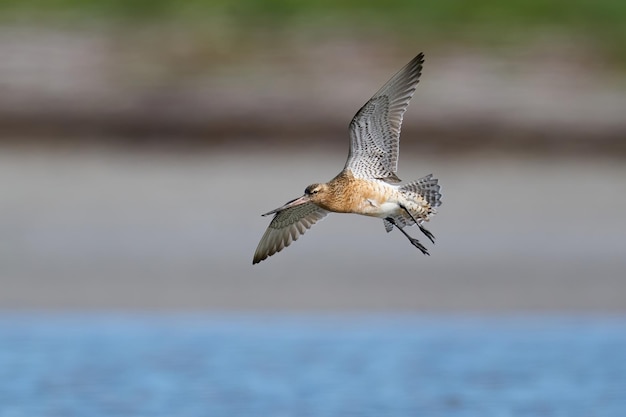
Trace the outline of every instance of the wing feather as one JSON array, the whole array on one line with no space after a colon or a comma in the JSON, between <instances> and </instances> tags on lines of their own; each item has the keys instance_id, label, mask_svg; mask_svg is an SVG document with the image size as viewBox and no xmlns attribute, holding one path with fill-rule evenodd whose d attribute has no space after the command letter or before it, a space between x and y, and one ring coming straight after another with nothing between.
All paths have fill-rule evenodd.
<instances>
[{"instance_id":1,"label":"wing feather","mask_svg":"<svg viewBox=\"0 0 626 417\"><path fill-rule=\"evenodd\" d=\"M293 207L277 212L271 222L260 241L254 255L253 264L258 263L270 256L280 251L295 241L303 234L314 224L326 216L329 212L311 203L307 203Z\"/></svg>"},{"instance_id":2,"label":"wing feather","mask_svg":"<svg viewBox=\"0 0 626 417\"><path fill-rule=\"evenodd\" d=\"M421 74L422 65L424 61L424 56L421 52L396 74L356 113L349 126L351 142L348 158L344 169L349 169L355 177L369 179L374 178L394 182L400 181L396 174L399 149L399 139L403 116L414 93Z\"/></svg>"}]
</instances>

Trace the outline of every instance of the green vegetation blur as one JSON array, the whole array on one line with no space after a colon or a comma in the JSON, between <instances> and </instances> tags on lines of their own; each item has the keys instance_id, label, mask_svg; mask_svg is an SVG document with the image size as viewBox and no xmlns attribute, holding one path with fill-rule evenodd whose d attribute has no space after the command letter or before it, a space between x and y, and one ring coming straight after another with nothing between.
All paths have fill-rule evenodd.
<instances>
[{"instance_id":1,"label":"green vegetation blur","mask_svg":"<svg viewBox=\"0 0 626 417\"><path fill-rule=\"evenodd\" d=\"M5 0L0 3L0 11L5 21L31 19L35 20L58 19L79 21L86 18L121 21L144 22L175 21L193 26L219 21L227 23L230 35L240 37L254 36L250 31L251 24L278 31L296 26L311 31L383 31L389 35L405 36L413 33L434 40L487 45L513 41L518 42L533 41L535 36L549 35L572 36L589 43L603 55L621 61L626 60L626 2L619 0L517 0L506 1L486 0L467 1L451 0L427 1L403 0L387 1L326 0L318 1L282 0L259 1L255 0L129 0Z\"/></svg>"}]
</instances>

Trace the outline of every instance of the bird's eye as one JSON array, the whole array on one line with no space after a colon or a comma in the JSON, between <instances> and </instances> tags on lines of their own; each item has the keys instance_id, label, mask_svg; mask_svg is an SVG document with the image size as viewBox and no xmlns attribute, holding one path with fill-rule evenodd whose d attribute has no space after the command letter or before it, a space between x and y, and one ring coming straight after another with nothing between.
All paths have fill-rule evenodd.
<instances>
[{"instance_id":1,"label":"bird's eye","mask_svg":"<svg viewBox=\"0 0 626 417\"><path fill-rule=\"evenodd\" d=\"M312 192L312 194L317 194L319 191L319 189L313 189Z\"/></svg>"}]
</instances>

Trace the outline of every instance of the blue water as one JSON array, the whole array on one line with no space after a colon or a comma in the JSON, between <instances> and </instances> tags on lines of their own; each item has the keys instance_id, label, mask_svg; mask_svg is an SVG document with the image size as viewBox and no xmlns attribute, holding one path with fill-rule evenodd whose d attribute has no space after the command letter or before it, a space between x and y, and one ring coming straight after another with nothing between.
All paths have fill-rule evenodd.
<instances>
[{"instance_id":1,"label":"blue water","mask_svg":"<svg viewBox=\"0 0 626 417\"><path fill-rule=\"evenodd\" d=\"M0 314L0 417L73 416L156 416L295 417L350 416L499 416L626 417L626 316L570 316L484 317L388 315L291 316L283 315L234 315L10 314Z\"/></svg>"}]
</instances>

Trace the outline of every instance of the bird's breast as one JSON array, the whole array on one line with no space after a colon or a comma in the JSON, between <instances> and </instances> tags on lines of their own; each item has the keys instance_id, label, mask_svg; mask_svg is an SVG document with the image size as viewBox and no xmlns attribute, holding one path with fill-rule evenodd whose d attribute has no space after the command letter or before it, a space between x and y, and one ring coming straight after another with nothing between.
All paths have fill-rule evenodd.
<instances>
[{"instance_id":1,"label":"bird's breast","mask_svg":"<svg viewBox=\"0 0 626 417\"><path fill-rule=\"evenodd\" d=\"M377 181L360 180L355 182L355 186L351 188L347 200L347 212L364 215L378 217L387 217L399 210L397 190L391 185Z\"/></svg>"},{"instance_id":2,"label":"bird's breast","mask_svg":"<svg viewBox=\"0 0 626 417\"><path fill-rule=\"evenodd\" d=\"M375 180L356 178L348 171L344 171L328 183L328 192L321 198L316 199L315 204L329 211L341 213L352 213L378 217L387 217L400 209L398 203L400 196L397 187L379 180Z\"/></svg>"}]
</instances>

